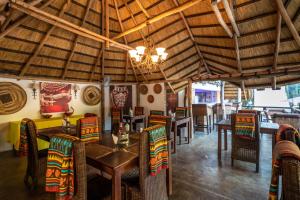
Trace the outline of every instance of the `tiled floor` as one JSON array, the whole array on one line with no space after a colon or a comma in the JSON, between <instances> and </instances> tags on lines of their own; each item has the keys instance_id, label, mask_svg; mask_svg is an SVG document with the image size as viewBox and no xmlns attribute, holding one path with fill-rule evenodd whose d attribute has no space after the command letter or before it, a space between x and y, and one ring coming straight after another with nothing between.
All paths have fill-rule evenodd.
<instances>
[{"instance_id":1,"label":"tiled floor","mask_svg":"<svg viewBox=\"0 0 300 200\"><path fill-rule=\"evenodd\" d=\"M173 155L173 194L170 200L215 200L219 199L256 200L266 200L269 186L271 171L271 137L268 135L263 135L261 139L261 165L259 173L255 173L255 165L236 161L233 169L230 163L230 139L229 142L229 148L227 152L223 152L223 168L218 167L217 160L217 133L208 134L197 132L195 137L190 145L186 144L178 145L177 155ZM22 158L14 157L11 152L0 153L0 170L1 174L0 183L0 200L28 200L37 199L42 200L37 196L32 197L28 194L23 183L23 178L25 171L26 158Z\"/></svg>"}]
</instances>

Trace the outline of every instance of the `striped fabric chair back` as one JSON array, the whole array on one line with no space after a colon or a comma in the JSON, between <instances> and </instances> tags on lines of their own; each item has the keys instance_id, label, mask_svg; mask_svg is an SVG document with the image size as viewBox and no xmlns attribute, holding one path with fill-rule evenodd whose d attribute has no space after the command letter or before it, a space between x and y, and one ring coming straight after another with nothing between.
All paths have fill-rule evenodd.
<instances>
[{"instance_id":1,"label":"striped fabric chair back","mask_svg":"<svg viewBox=\"0 0 300 200\"><path fill-rule=\"evenodd\" d=\"M233 135L237 136L241 138L248 139L255 139L256 137L256 128L258 121L255 119L257 118L255 114L253 113L238 113L233 116L235 116L233 122L233 129L234 127Z\"/></svg>"},{"instance_id":2,"label":"striped fabric chair back","mask_svg":"<svg viewBox=\"0 0 300 200\"><path fill-rule=\"evenodd\" d=\"M111 109L111 122L112 130L113 132L117 132L119 128L120 122L122 122L122 118L123 118L121 109L117 108L116 109L115 107Z\"/></svg>"},{"instance_id":3,"label":"striped fabric chair back","mask_svg":"<svg viewBox=\"0 0 300 200\"><path fill-rule=\"evenodd\" d=\"M97 141L99 140L101 135L99 126L98 117L84 117L86 118L79 119L77 122L77 133L79 138L84 142L90 142Z\"/></svg>"},{"instance_id":4,"label":"striped fabric chair back","mask_svg":"<svg viewBox=\"0 0 300 200\"><path fill-rule=\"evenodd\" d=\"M144 115L144 107L135 107L134 115L136 116L143 115Z\"/></svg>"},{"instance_id":5,"label":"striped fabric chair back","mask_svg":"<svg viewBox=\"0 0 300 200\"><path fill-rule=\"evenodd\" d=\"M150 110L150 115L159 115L163 116L164 115L164 111L156 110Z\"/></svg>"},{"instance_id":6,"label":"striped fabric chair back","mask_svg":"<svg viewBox=\"0 0 300 200\"><path fill-rule=\"evenodd\" d=\"M187 117L188 109L187 107L176 107L175 113L177 118L180 118Z\"/></svg>"}]
</instances>

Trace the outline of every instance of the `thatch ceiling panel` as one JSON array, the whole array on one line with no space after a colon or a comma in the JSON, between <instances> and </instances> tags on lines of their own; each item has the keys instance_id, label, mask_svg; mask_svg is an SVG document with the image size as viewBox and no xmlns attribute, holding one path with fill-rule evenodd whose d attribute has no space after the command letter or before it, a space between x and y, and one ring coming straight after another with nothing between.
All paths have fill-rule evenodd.
<instances>
[{"instance_id":1,"label":"thatch ceiling panel","mask_svg":"<svg viewBox=\"0 0 300 200\"><path fill-rule=\"evenodd\" d=\"M30 68L29 66L27 73L26 71L26 75L33 76L44 77L48 78L55 77L53 78L58 78L62 75L63 69L56 68L50 67L50 70L48 67L42 66L31 66Z\"/></svg>"},{"instance_id":2,"label":"thatch ceiling panel","mask_svg":"<svg viewBox=\"0 0 300 200\"><path fill-rule=\"evenodd\" d=\"M199 35L199 36L203 35L208 36L227 36L226 32L224 30L220 25L210 26L203 26L200 25L196 26L191 26L192 31L195 36Z\"/></svg>"},{"instance_id":3,"label":"thatch ceiling panel","mask_svg":"<svg viewBox=\"0 0 300 200\"><path fill-rule=\"evenodd\" d=\"M231 46L230 49L217 48L212 46L203 46L198 44L198 47L199 45L201 52L202 50L205 51L212 53L216 53L222 55L222 56L235 57L235 51Z\"/></svg>"},{"instance_id":4,"label":"thatch ceiling panel","mask_svg":"<svg viewBox=\"0 0 300 200\"><path fill-rule=\"evenodd\" d=\"M19 52L9 52L5 50L0 50L0 58L4 60L13 61L15 61L23 63L27 60L28 56L28 54L23 54Z\"/></svg>"},{"instance_id":5,"label":"thatch ceiling panel","mask_svg":"<svg viewBox=\"0 0 300 200\"><path fill-rule=\"evenodd\" d=\"M222 62L232 66L236 66L236 59L230 59L226 58L222 57L224 58L215 55L203 53L204 57L209 59L214 60L221 63Z\"/></svg>"},{"instance_id":6,"label":"thatch ceiling panel","mask_svg":"<svg viewBox=\"0 0 300 200\"><path fill-rule=\"evenodd\" d=\"M32 64L35 65L42 66L46 66L60 68L64 68L61 66L64 66L65 62L64 60L55 59L51 58L40 57L36 57L33 61Z\"/></svg>"},{"instance_id":7,"label":"thatch ceiling panel","mask_svg":"<svg viewBox=\"0 0 300 200\"><path fill-rule=\"evenodd\" d=\"M274 44L275 38L275 28L274 30L256 34L249 35L238 38L240 48L247 47L252 45L259 44L264 42L268 42L272 41Z\"/></svg>"},{"instance_id":8,"label":"thatch ceiling panel","mask_svg":"<svg viewBox=\"0 0 300 200\"><path fill-rule=\"evenodd\" d=\"M235 12L237 20L243 20L251 18L255 18L255 16L265 13L270 12L276 10L275 7L276 6L275 2L271 4L269 0L258 0L260 1L256 1L256 3L246 4L248 5L238 7L237 10L237 12ZM241 4L240 0L239 2L238 0L238 4Z\"/></svg>"},{"instance_id":9,"label":"thatch ceiling panel","mask_svg":"<svg viewBox=\"0 0 300 200\"><path fill-rule=\"evenodd\" d=\"M299 63L300 61L300 51L297 52L285 55L279 55L278 59L278 63Z\"/></svg>"},{"instance_id":10,"label":"thatch ceiling panel","mask_svg":"<svg viewBox=\"0 0 300 200\"><path fill-rule=\"evenodd\" d=\"M0 59L0 63L1 67L0 68L0 72L4 74L9 74L18 75L18 73L21 68L20 64L18 63L13 63L13 62L11 63L4 61Z\"/></svg>"},{"instance_id":11,"label":"thatch ceiling panel","mask_svg":"<svg viewBox=\"0 0 300 200\"><path fill-rule=\"evenodd\" d=\"M260 66L272 66L274 62L274 58L273 57L270 57L266 58L259 58L245 61L241 61L242 68L245 69L254 68Z\"/></svg>"},{"instance_id":12,"label":"thatch ceiling panel","mask_svg":"<svg viewBox=\"0 0 300 200\"><path fill-rule=\"evenodd\" d=\"M38 43L41 39L43 36L44 35L39 32L34 32L23 27L19 27L14 30L16 31L12 31L9 35L9 36L24 40L30 41Z\"/></svg>"},{"instance_id":13,"label":"thatch ceiling panel","mask_svg":"<svg viewBox=\"0 0 300 200\"><path fill-rule=\"evenodd\" d=\"M170 68L169 67L174 65L174 64L182 62L184 60L190 59L190 58L196 54L196 51L194 47L191 48L187 50L182 54L178 55L175 57L166 61L166 63L164 65L164 69Z\"/></svg>"},{"instance_id":14,"label":"thatch ceiling panel","mask_svg":"<svg viewBox=\"0 0 300 200\"><path fill-rule=\"evenodd\" d=\"M165 69L166 74L169 75L173 73L181 70L186 67L187 67L191 64L195 62L198 62L199 61L199 57L196 56L192 56L189 58L190 57L186 57L190 59L183 59L178 63L174 63L174 65L170 65L169 67Z\"/></svg>"},{"instance_id":15,"label":"thatch ceiling panel","mask_svg":"<svg viewBox=\"0 0 300 200\"><path fill-rule=\"evenodd\" d=\"M60 49L55 49L49 46L45 46L41 49L40 54L41 55L47 56L51 55L51 56L56 58L65 59L69 53L68 51Z\"/></svg>"},{"instance_id":16,"label":"thatch ceiling panel","mask_svg":"<svg viewBox=\"0 0 300 200\"><path fill-rule=\"evenodd\" d=\"M274 52L274 48L273 45L264 45L260 46L251 48L243 49L240 50L240 56L241 58L246 57L257 56L263 54L270 54Z\"/></svg>"},{"instance_id":17,"label":"thatch ceiling panel","mask_svg":"<svg viewBox=\"0 0 300 200\"><path fill-rule=\"evenodd\" d=\"M234 46L234 40L232 39L196 39L196 42L200 45L210 45L218 47L231 47L233 50Z\"/></svg>"},{"instance_id":18,"label":"thatch ceiling panel","mask_svg":"<svg viewBox=\"0 0 300 200\"><path fill-rule=\"evenodd\" d=\"M0 39L0 47L4 48L5 50L9 51L9 50L18 52L23 53L29 52L30 54L33 51L36 45L29 42L25 41L16 40L15 38L11 37L4 37L6 38Z\"/></svg>"}]
</instances>

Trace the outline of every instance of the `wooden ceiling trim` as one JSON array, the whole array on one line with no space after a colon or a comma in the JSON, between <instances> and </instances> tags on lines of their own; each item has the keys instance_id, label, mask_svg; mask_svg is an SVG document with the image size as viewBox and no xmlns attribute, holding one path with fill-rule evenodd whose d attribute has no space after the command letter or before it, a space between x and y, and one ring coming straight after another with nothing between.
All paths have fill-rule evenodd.
<instances>
[{"instance_id":1,"label":"wooden ceiling trim","mask_svg":"<svg viewBox=\"0 0 300 200\"><path fill-rule=\"evenodd\" d=\"M204 64L204 67L209 74L211 73L201 52L196 42L192 32L186 19L182 11L179 12L179 13L184 24L192 41L194 44L194 46L200 59L202 63L203 66ZM174 4L178 7L179 7L179 4L177 0L173 0Z\"/></svg>"},{"instance_id":2,"label":"wooden ceiling trim","mask_svg":"<svg viewBox=\"0 0 300 200\"><path fill-rule=\"evenodd\" d=\"M279 11L278 10L277 16L276 33L276 38L275 42L274 55L273 70L276 70L277 66L278 58L280 47L280 41L281 31L282 17Z\"/></svg>"},{"instance_id":3,"label":"wooden ceiling trim","mask_svg":"<svg viewBox=\"0 0 300 200\"><path fill-rule=\"evenodd\" d=\"M43 37L38 46L34 51L33 55L29 57L26 63L22 68L21 73L20 71L19 76L24 76L27 70L33 61L37 56L40 52L40 50L41 50L55 28L54 24L48 31L44 37ZM63 4L63 6L60 11L58 17L62 17L64 13L68 8L69 10L70 5L70 1L69 0L65 0L67 1Z\"/></svg>"},{"instance_id":4,"label":"wooden ceiling trim","mask_svg":"<svg viewBox=\"0 0 300 200\"><path fill-rule=\"evenodd\" d=\"M119 38L129 34L136 31L140 30L145 27L149 24L154 23L164 18L179 12L184 10L198 3L204 1L202 0L191 0L183 4L179 7L171 9L149 19L142 23L134 27L129 29L122 33L114 37L113 40L115 40Z\"/></svg>"},{"instance_id":5,"label":"wooden ceiling trim","mask_svg":"<svg viewBox=\"0 0 300 200\"><path fill-rule=\"evenodd\" d=\"M219 46L215 45L205 44L197 42L197 44L201 47L208 47L218 49L226 50L235 51L235 48L234 47L230 47L218 45Z\"/></svg>"},{"instance_id":6,"label":"wooden ceiling trim","mask_svg":"<svg viewBox=\"0 0 300 200\"><path fill-rule=\"evenodd\" d=\"M135 1L138 5L142 11L146 16L148 18L150 18L151 17L149 13L147 11L143 6L139 0L135 0Z\"/></svg>"},{"instance_id":7,"label":"wooden ceiling trim","mask_svg":"<svg viewBox=\"0 0 300 200\"><path fill-rule=\"evenodd\" d=\"M274 46L274 41L269 41L265 42L254 44L242 46L240 46L241 51L242 50L249 49L258 47L271 45ZM282 44L283 43L288 42L292 42L295 40L292 37L290 38L281 39Z\"/></svg>"}]
</instances>

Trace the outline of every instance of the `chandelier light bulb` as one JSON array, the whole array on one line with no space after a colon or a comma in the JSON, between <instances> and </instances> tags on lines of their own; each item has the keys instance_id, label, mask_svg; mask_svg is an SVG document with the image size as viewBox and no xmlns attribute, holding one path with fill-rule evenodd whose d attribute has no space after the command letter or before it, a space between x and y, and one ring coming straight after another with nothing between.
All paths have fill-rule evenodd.
<instances>
[{"instance_id":1,"label":"chandelier light bulb","mask_svg":"<svg viewBox=\"0 0 300 200\"><path fill-rule=\"evenodd\" d=\"M160 48L156 48L156 51L158 56L162 56L164 54L165 50L165 48L158 47Z\"/></svg>"},{"instance_id":2,"label":"chandelier light bulb","mask_svg":"<svg viewBox=\"0 0 300 200\"><path fill-rule=\"evenodd\" d=\"M139 55L143 55L145 51L146 47L142 46L138 46L137 48L136 46L136 50Z\"/></svg>"},{"instance_id":3,"label":"chandelier light bulb","mask_svg":"<svg viewBox=\"0 0 300 200\"><path fill-rule=\"evenodd\" d=\"M168 53L164 52L161 56L162 61L163 60L166 60L168 55Z\"/></svg>"},{"instance_id":4,"label":"chandelier light bulb","mask_svg":"<svg viewBox=\"0 0 300 200\"><path fill-rule=\"evenodd\" d=\"M129 50L130 57L133 58L137 55L137 50Z\"/></svg>"},{"instance_id":5,"label":"chandelier light bulb","mask_svg":"<svg viewBox=\"0 0 300 200\"><path fill-rule=\"evenodd\" d=\"M136 55L135 58L136 62L140 62L141 61L141 57L138 55Z\"/></svg>"},{"instance_id":6,"label":"chandelier light bulb","mask_svg":"<svg viewBox=\"0 0 300 200\"><path fill-rule=\"evenodd\" d=\"M152 62L157 63L159 59L159 56L157 55L152 55L151 58Z\"/></svg>"}]
</instances>

